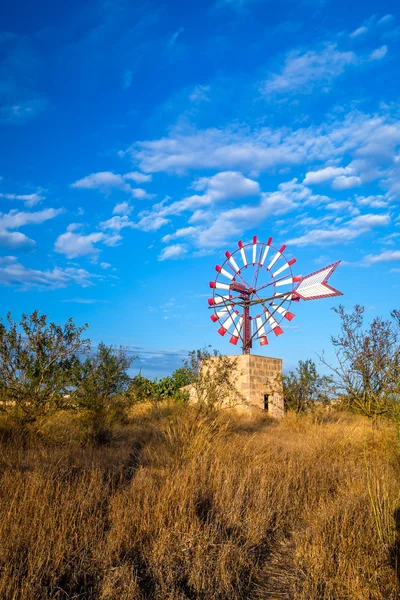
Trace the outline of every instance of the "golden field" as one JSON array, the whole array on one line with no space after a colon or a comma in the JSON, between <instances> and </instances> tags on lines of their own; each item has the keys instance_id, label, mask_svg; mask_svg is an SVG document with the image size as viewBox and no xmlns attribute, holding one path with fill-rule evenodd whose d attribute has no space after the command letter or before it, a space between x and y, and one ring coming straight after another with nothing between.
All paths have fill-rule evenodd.
<instances>
[{"instance_id":1,"label":"golden field","mask_svg":"<svg viewBox=\"0 0 400 600\"><path fill-rule=\"evenodd\" d=\"M2 600L88 599L111 600L177 600L192 599L394 600L400 598L399 574L400 518L400 444L397 426L381 421L373 421L343 413L327 412L301 417L290 414L279 424L258 413L242 415L226 411L216 415L202 415L193 408L166 404L159 406L139 406L131 410L128 422L118 425L112 444L100 447L83 446L80 440L80 422L67 413L59 413L36 427L34 433L21 432L4 416L0 421L0 596Z\"/></svg>"}]
</instances>

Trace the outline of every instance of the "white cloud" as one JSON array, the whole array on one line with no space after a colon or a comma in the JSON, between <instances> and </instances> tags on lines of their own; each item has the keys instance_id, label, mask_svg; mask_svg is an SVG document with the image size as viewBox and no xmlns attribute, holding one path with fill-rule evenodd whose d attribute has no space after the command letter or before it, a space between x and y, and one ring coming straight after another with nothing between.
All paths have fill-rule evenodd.
<instances>
[{"instance_id":1,"label":"white cloud","mask_svg":"<svg viewBox=\"0 0 400 600\"><path fill-rule=\"evenodd\" d=\"M191 218L189 222L200 221L201 226L178 229L174 234L170 234L164 237L162 241L171 241L180 237L187 237L191 239L196 247L202 251L220 247L231 241L232 237L241 235L248 229L256 226L257 230L270 215L277 216L284 214L293 209L297 208L298 204L311 195L310 191L295 180L278 185L278 191L271 193L262 193L260 201L245 204L218 212L213 209L203 213L201 220Z\"/></svg>"},{"instance_id":2,"label":"white cloud","mask_svg":"<svg viewBox=\"0 0 400 600\"><path fill-rule=\"evenodd\" d=\"M0 245L12 249L27 249L35 247L36 245L35 241L23 234L19 232L15 232L3 231L0 230Z\"/></svg>"},{"instance_id":3,"label":"white cloud","mask_svg":"<svg viewBox=\"0 0 400 600\"><path fill-rule=\"evenodd\" d=\"M142 211L139 215L139 221L133 226L139 229L146 231L155 231L170 222L167 217L179 215L185 212L198 213L199 207L210 209L215 205L224 201L233 199L242 198L260 195L260 188L258 182L244 177L241 173L235 172L222 172L210 177L203 177L194 181L191 188L204 193L190 196L178 201L167 204L165 200L153 206L152 211Z\"/></svg>"},{"instance_id":4,"label":"white cloud","mask_svg":"<svg viewBox=\"0 0 400 600\"><path fill-rule=\"evenodd\" d=\"M5 214L0 213L0 229L17 229L25 225L40 224L46 221L54 218L64 211L61 209L48 208L37 212L22 212L15 210L13 210Z\"/></svg>"},{"instance_id":5,"label":"white cloud","mask_svg":"<svg viewBox=\"0 0 400 600\"><path fill-rule=\"evenodd\" d=\"M235 198L243 196L259 195L260 189L258 182L244 177L242 173L229 171L219 173L211 177L203 177L196 180L191 186L197 191L204 191L211 196L213 200L222 200L228 198Z\"/></svg>"},{"instance_id":6,"label":"white cloud","mask_svg":"<svg viewBox=\"0 0 400 600\"><path fill-rule=\"evenodd\" d=\"M355 208L352 202L348 201L337 201L335 202L331 202L329 203L324 207L328 210L341 211L345 210L357 215L361 212L356 208Z\"/></svg>"},{"instance_id":7,"label":"white cloud","mask_svg":"<svg viewBox=\"0 0 400 600\"><path fill-rule=\"evenodd\" d=\"M113 214L129 215L132 211L133 207L129 205L129 203L125 201L120 203L115 206L113 210Z\"/></svg>"},{"instance_id":8,"label":"white cloud","mask_svg":"<svg viewBox=\"0 0 400 600\"><path fill-rule=\"evenodd\" d=\"M162 261L170 259L176 259L183 258L187 251L186 247L179 244L168 246L162 250L158 258L159 261Z\"/></svg>"},{"instance_id":9,"label":"white cloud","mask_svg":"<svg viewBox=\"0 0 400 600\"><path fill-rule=\"evenodd\" d=\"M57 239L54 246L54 250L59 253L63 254L69 258L75 258L81 256L87 256L98 257L99 249L93 245L106 239L106 235L103 233L93 233L85 235L68 231L65 233L60 235Z\"/></svg>"},{"instance_id":10,"label":"white cloud","mask_svg":"<svg viewBox=\"0 0 400 600\"><path fill-rule=\"evenodd\" d=\"M99 223L99 227L104 230L110 230L119 232L122 228L130 227L130 228L134 227L134 223L130 221L128 216L125 215L121 216L118 215L111 218L106 221Z\"/></svg>"},{"instance_id":11,"label":"white cloud","mask_svg":"<svg viewBox=\"0 0 400 600\"><path fill-rule=\"evenodd\" d=\"M380 19L378 20L377 25L381 25L389 23L393 21L394 20L394 16L391 14L387 14Z\"/></svg>"},{"instance_id":12,"label":"white cloud","mask_svg":"<svg viewBox=\"0 0 400 600\"><path fill-rule=\"evenodd\" d=\"M167 243L182 237L189 237L196 234L197 230L195 227L184 227L186 228L181 228L177 230L172 234L168 234L166 235L162 238L162 242Z\"/></svg>"},{"instance_id":13,"label":"white cloud","mask_svg":"<svg viewBox=\"0 0 400 600\"><path fill-rule=\"evenodd\" d=\"M373 195L366 197L356 197L356 202L361 206L367 206L373 208L386 208L388 205L388 201L382 196L371 196Z\"/></svg>"},{"instance_id":14,"label":"white cloud","mask_svg":"<svg viewBox=\"0 0 400 600\"><path fill-rule=\"evenodd\" d=\"M385 251L377 255L369 255L365 257L364 262L366 264L374 264L382 262L387 262L400 261L400 250L394 250L390 251Z\"/></svg>"},{"instance_id":15,"label":"white cloud","mask_svg":"<svg viewBox=\"0 0 400 600\"><path fill-rule=\"evenodd\" d=\"M193 90L189 96L190 101L196 104L198 104L202 102L209 102L210 100L207 94L210 90L210 86L208 85L197 85Z\"/></svg>"},{"instance_id":16,"label":"white cloud","mask_svg":"<svg viewBox=\"0 0 400 600\"><path fill-rule=\"evenodd\" d=\"M177 131L172 137L149 141L140 142L129 150L134 160L139 162L144 171L159 172L167 171L180 173L190 169L225 169L240 168L248 171L255 170L261 170L277 164L296 164L301 162L302 151L297 140L287 137L287 142L282 144L282 138L280 133L265 130L258 135L249 136L245 133L214 129L210 129L186 134Z\"/></svg>"},{"instance_id":17,"label":"white cloud","mask_svg":"<svg viewBox=\"0 0 400 600\"><path fill-rule=\"evenodd\" d=\"M148 198L153 196L150 195L144 190L140 188L136 188L131 190L134 197L138 199L143 199Z\"/></svg>"},{"instance_id":18,"label":"white cloud","mask_svg":"<svg viewBox=\"0 0 400 600\"><path fill-rule=\"evenodd\" d=\"M77 181L71 185L71 187L81 189L99 189L103 191L108 191L111 189L119 189L123 191L131 192L131 187L125 181L122 175L112 173L112 172L104 171L106 172L99 172L91 174Z\"/></svg>"},{"instance_id":19,"label":"white cloud","mask_svg":"<svg viewBox=\"0 0 400 600\"><path fill-rule=\"evenodd\" d=\"M303 53L298 51L290 52L286 57L284 66L279 74L273 74L268 78L263 87L266 94L285 94L292 91L299 93L310 93L316 86L326 86L335 78L343 73L346 67L357 64L358 60L355 54L350 51L343 52L338 50L336 44L328 44L319 51L310 51Z\"/></svg>"},{"instance_id":20,"label":"white cloud","mask_svg":"<svg viewBox=\"0 0 400 600\"><path fill-rule=\"evenodd\" d=\"M261 196L261 201L253 204L247 204L220 212L212 221L209 225L199 229L197 244L199 248L215 248L224 245L234 236L240 236L243 232L252 227L260 227L270 215L277 216L282 215L297 207L297 203L302 201L306 195L311 193L295 180L278 185L278 191L270 193L263 193Z\"/></svg>"},{"instance_id":21,"label":"white cloud","mask_svg":"<svg viewBox=\"0 0 400 600\"><path fill-rule=\"evenodd\" d=\"M97 299L79 298L73 298L71 299L63 299L62 302L65 303L73 303L84 304L89 305L99 303L107 303L110 301Z\"/></svg>"},{"instance_id":22,"label":"white cloud","mask_svg":"<svg viewBox=\"0 0 400 600\"><path fill-rule=\"evenodd\" d=\"M390 221L390 216L386 214L385 215L371 214L365 214L354 218L350 223L350 225L356 228L365 229L370 229L374 227L388 225Z\"/></svg>"},{"instance_id":23,"label":"white cloud","mask_svg":"<svg viewBox=\"0 0 400 600\"><path fill-rule=\"evenodd\" d=\"M31 269L21 264L16 257L10 256L0 258L0 284L5 285L15 285L24 290L32 288L45 289L54 289L63 288L73 283L85 287L92 285L92 281L96 276L83 269L77 268L69 268L63 269L56 267L51 270L45 270Z\"/></svg>"},{"instance_id":24,"label":"white cloud","mask_svg":"<svg viewBox=\"0 0 400 600\"><path fill-rule=\"evenodd\" d=\"M90 174L70 185L71 187L79 189L96 189L107 195L110 194L113 189L119 190L130 194L137 198L142 199L148 197L146 191L140 188L132 188L126 180L135 180L148 181L152 178L149 176L143 175L137 172L132 172L125 175L117 174L107 171Z\"/></svg>"},{"instance_id":25,"label":"white cloud","mask_svg":"<svg viewBox=\"0 0 400 600\"><path fill-rule=\"evenodd\" d=\"M140 219L135 225L136 228L147 232L156 231L169 222L169 220L155 213L145 211L139 214Z\"/></svg>"},{"instance_id":26,"label":"white cloud","mask_svg":"<svg viewBox=\"0 0 400 600\"><path fill-rule=\"evenodd\" d=\"M241 173L235 172L222 172L210 177L204 177L197 179L191 187L197 191L205 192L202 194L196 194L174 202L167 204L165 200L153 206L151 211L142 211L139 215L139 220L131 226L144 231L155 231L170 222L168 217L179 215L184 212L198 212L199 207L204 207L209 208L218 203L231 199L248 197L260 195L260 190L258 182L244 177Z\"/></svg>"},{"instance_id":27,"label":"white cloud","mask_svg":"<svg viewBox=\"0 0 400 600\"><path fill-rule=\"evenodd\" d=\"M301 246L310 245L330 245L348 242L367 232L373 228L388 225L390 221L389 215L366 214L355 217L348 222L339 227L326 228L322 229L314 229L303 235L288 241L288 244Z\"/></svg>"},{"instance_id":28,"label":"white cloud","mask_svg":"<svg viewBox=\"0 0 400 600\"><path fill-rule=\"evenodd\" d=\"M260 195L260 188L258 182L244 177L241 173L229 171L219 173L211 177L204 177L197 179L191 187L197 191L204 191L204 194L198 194L190 196L166 206L162 206L159 212L162 216L171 215L177 215L187 211L193 211L201 207L207 207L219 202L229 199L235 199Z\"/></svg>"},{"instance_id":29,"label":"white cloud","mask_svg":"<svg viewBox=\"0 0 400 600\"><path fill-rule=\"evenodd\" d=\"M195 131L191 130L185 134L177 130L167 138L139 143L130 149L133 158L144 170L182 173L190 169L216 169L226 171L239 169L244 172L255 174L284 167L289 171L291 167L310 163L323 165L320 170L309 171L303 181L307 185L321 180L330 181L341 175L358 176L364 184L373 181L378 181L384 186L389 187L392 198L400 196L400 159L397 159L400 145L400 122L396 116L383 108L379 114L365 114L354 110L343 117L325 121L321 125L295 129L285 128L262 128L250 132L246 129L211 129ZM351 161L347 167L325 166L344 159Z\"/></svg>"},{"instance_id":30,"label":"white cloud","mask_svg":"<svg viewBox=\"0 0 400 600\"><path fill-rule=\"evenodd\" d=\"M149 182L153 179L151 175L138 172L131 172L126 174L122 177L126 180L132 180L136 182L137 183L142 183Z\"/></svg>"},{"instance_id":31,"label":"white cloud","mask_svg":"<svg viewBox=\"0 0 400 600\"><path fill-rule=\"evenodd\" d=\"M354 38L364 34L368 32L368 28L365 26L361 26L352 32L350 35L351 38Z\"/></svg>"},{"instance_id":32,"label":"white cloud","mask_svg":"<svg viewBox=\"0 0 400 600\"><path fill-rule=\"evenodd\" d=\"M18 200L23 201L26 207L32 207L43 200L45 196L41 196L39 190L38 192L29 194L18 194L4 193L0 193L0 198L5 198L11 200Z\"/></svg>"},{"instance_id":33,"label":"white cloud","mask_svg":"<svg viewBox=\"0 0 400 600\"><path fill-rule=\"evenodd\" d=\"M337 134L333 140L324 129L312 128L295 130L263 128L250 134L246 131L209 129L185 133L179 131L172 133L170 137L157 140L140 142L128 150L135 161L138 161L143 169L152 172L175 172L179 174L190 169L214 169L225 170L240 169L248 172L261 171L278 166L302 164L305 160L322 160L334 154L337 141Z\"/></svg>"},{"instance_id":34,"label":"white cloud","mask_svg":"<svg viewBox=\"0 0 400 600\"><path fill-rule=\"evenodd\" d=\"M209 218L209 211L201 209L196 209L192 214L189 220L190 223L194 223L198 222L207 221Z\"/></svg>"},{"instance_id":35,"label":"white cloud","mask_svg":"<svg viewBox=\"0 0 400 600\"><path fill-rule=\"evenodd\" d=\"M370 55L370 59L373 60L379 60L385 57L387 53L388 49L386 45L383 46L374 50Z\"/></svg>"},{"instance_id":36,"label":"white cloud","mask_svg":"<svg viewBox=\"0 0 400 600\"><path fill-rule=\"evenodd\" d=\"M109 263L105 262L101 262L100 265L101 268L105 270L106 270L112 267L113 266Z\"/></svg>"},{"instance_id":37,"label":"white cloud","mask_svg":"<svg viewBox=\"0 0 400 600\"><path fill-rule=\"evenodd\" d=\"M332 188L336 190L344 190L353 188L361 185L361 179L356 176L346 176L342 175L335 178L332 183Z\"/></svg>"},{"instance_id":38,"label":"white cloud","mask_svg":"<svg viewBox=\"0 0 400 600\"><path fill-rule=\"evenodd\" d=\"M46 221L54 218L64 211L61 209L48 208L41 211L33 212L23 212L14 210L4 214L0 213L0 246L3 246L15 249L29 249L35 247L36 243L24 234L15 230L27 225L40 224Z\"/></svg>"},{"instance_id":39,"label":"white cloud","mask_svg":"<svg viewBox=\"0 0 400 600\"><path fill-rule=\"evenodd\" d=\"M122 239L122 236L117 233L117 234L110 235L106 235L103 241L105 245L113 247L119 245Z\"/></svg>"},{"instance_id":40,"label":"white cloud","mask_svg":"<svg viewBox=\"0 0 400 600\"><path fill-rule=\"evenodd\" d=\"M354 173L353 169L349 167L332 167L330 166L323 169L316 171L311 171L306 173L306 176L303 181L303 185L309 185L325 183L325 182L330 181L338 177L343 176Z\"/></svg>"}]
</instances>

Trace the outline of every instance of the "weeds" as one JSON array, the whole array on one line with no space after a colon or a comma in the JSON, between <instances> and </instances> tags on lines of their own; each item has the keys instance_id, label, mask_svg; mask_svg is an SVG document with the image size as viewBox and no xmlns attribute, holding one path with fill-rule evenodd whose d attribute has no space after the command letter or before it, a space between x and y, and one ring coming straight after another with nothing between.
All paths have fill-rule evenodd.
<instances>
[{"instance_id":1,"label":"weeds","mask_svg":"<svg viewBox=\"0 0 400 600\"><path fill-rule=\"evenodd\" d=\"M25 437L23 443L9 422L0 423L0 598L7 600L85 599L114 600L232 600L269 598L299 600L397 600L400 594L396 571L399 551L397 521L400 480L400 448L395 427L382 423L378 428L366 419L342 414L336 419L289 416L278 425L260 415L200 415L190 407L164 405L155 408L135 407L129 422L120 424L112 444L100 448L80 445L78 425L62 414L52 428L41 426L39 437Z\"/></svg>"}]
</instances>

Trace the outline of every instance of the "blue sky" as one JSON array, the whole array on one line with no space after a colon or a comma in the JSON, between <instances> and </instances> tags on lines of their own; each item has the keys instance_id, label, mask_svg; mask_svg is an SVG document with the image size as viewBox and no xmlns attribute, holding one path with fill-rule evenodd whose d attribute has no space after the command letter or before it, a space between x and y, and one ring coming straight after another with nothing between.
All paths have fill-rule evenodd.
<instances>
[{"instance_id":1,"label":"blue sky","mask_svg":"<svg viewBox=\"0 0 400 600\"><path fill-rule=\"evenodd\" d=\"M344 293L344 297L300 303L286 333L270 341L266 354L283 358L286 369L328 347L330 334L337 332L338 322L330 308L342 302L349 308L358 302L365 305L368 320L399 306L400 285L400 76L400 12L395 1L345 3L314 0L219 0L203 3L104 1L59 3L18 1L3 7L0 34L0 315L12 311L14 318L38 308L59 323L72 316L78 324L89 323L91 340L128 346L140 355L144 375L151 377L167 374L177 367L188 350L210 344L226 354L239 351L218 335L207 308L208 284L227 249L234 250L239 239L249 242L254 234L264 242L271 236L297 258L296 274L305 274L342 259L330 282Z\"/></svg>"}]
</instances>

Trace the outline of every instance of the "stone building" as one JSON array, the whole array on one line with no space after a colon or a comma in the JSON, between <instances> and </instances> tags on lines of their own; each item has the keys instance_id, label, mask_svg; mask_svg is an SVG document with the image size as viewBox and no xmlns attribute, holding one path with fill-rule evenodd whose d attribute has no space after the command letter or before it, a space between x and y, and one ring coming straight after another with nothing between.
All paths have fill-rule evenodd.
<instances>
[{"instance_id":1,"label":"stone building","mask_svg":"<svg viewBox=\"0 0 400 600\"><path fill-rule=\"evenodd\" d=\"M202 379L205 381L214 379L214 372L221 364L219 360L231 362L234 366L231 377L232 387L228 390L224 389L223 396L220 400L222 406L229 406L255 408L267 411L273 418L282 418L284 414L284 408L282 380L282 359L248 354L218 357L211 357L202 365ZM198 398L194 386L187 386L191 402L196 402Z\"/></svg>"},{"instance_id":2,"label":"stone building","mask_svg":"<svg viewBox=\"0 0 400 600\"><path fill-rule=\"evenodd\" d=\"M236 368L236 389L242 397L242 401L246 406L259 408L266 411L274 418L282 418L284 414L284 408L282 378L282 359L260 356L249 354L245 354L229 358L237 359Z\"/></svg>"}]
</instances>

